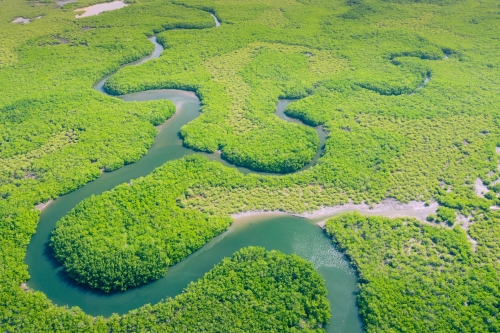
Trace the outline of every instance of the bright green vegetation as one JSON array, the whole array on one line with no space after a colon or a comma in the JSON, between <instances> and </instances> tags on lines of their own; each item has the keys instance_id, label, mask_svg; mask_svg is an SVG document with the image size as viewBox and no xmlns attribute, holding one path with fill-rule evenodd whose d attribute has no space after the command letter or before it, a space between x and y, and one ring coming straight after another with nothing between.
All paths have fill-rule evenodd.
<instances>
[{"instance_id":1,"label":"bright green vegetation","mask_svg":"<svg viewBox=\"0 0 500 333\"><path fill-rule=\"evenodd\" d=\"M493 118L484 117L454 116L437 121L430 119L412 120L397 118L384 120L379 116L361 114L352 119L343 116L339 116L327 129L330 133L324 155L310 172L293 175L280 180L274 179L258 183L251 177L243 178L240 186L215 187L198 190L191 205L205 211L220 211L221 208L230 212L259 209L278 209L297 212L316 209L323 205L335 205L351 200L357 203L365 202L377 202L386 197L393 197L401 201L433 199L453 208L470 210L474 207L488 208L492 202L476 196L472 190L476 172L485 175L492 170L496 170L493 177L498 176L497 165L498 156L495 151L496 136L481 134L481 128L492 128ZM477 133L474 147L463 145L455 138L471 134L471 130ZM446 189L454 189L450 194Z\"/></svg>"},{"instance_id":2,"label":"bright green vegetation","mask_svg":"<svg viewBox=\"0 0 500 333\"><path fill-rule=\"evenodd\" d=\"M447 207L439 207L437 210L437 214L431 214L427 217L427 221L432 222L441 223L445 223L449 225L450 226L454 225L454 224L456 220L456 212L454 209Z\"/></svg>"},{"instance_id":3,"label":"bright green vegetation","mask_svg":"<svg viewBox=\"0 0 500 333\"><path fill-rule=\"evenodd\" d=\"M300 332L325 332L321 327L328 322L330 311L323 279L314 269L312 264L295 255L288 256L276 251L266 252L263 248L249 247L236 252L232 258L226 258L199 280L190 284L183 293L173 299L168 299L155 305L146 305L121 317L115 315L106 320L101 317L93 318L84 314L76 308L70 310L52 307L52 311L43 318L36 316L37 309L28 308L9 320L2 323L4 331L99 332L128 332L147 331L176 332L188 330L190 332L220 332L229 328L235 332ZM21 321L30 317L31 323Z\"/></svg>"},{"instance_id":4,"label":"bright green vegetation","mask_svg":"<svg viewBox=\"0 0 500 333\"><path fill-rule=\"evenodd\" d=\"M206 151L220 150L227 160L259 170L281 172L297 170L309 161L317 150L318 138L311 128L280 121L273 113L278 98L302 98L289 106L287 113L313 125L322 124L329 133L324 154L313 169L281 177L243 176L224 168L220 180L211 177L189 184L177 199L179 207L216 215L256 209L277 209L298 212L351 201L373 203L390 196L401 201L432 200L464 214L486 214L471 225L470 235L478 241L477 252L458 258L453 249L464 249L466 244L464 233L419 226L426 234L434 232L447 240L439 249L447 280L442 280L433 269L430 280L441 282L415 285L407 297L416 289L429 296L436 287L446 291L433 307L425 305L426 317L439 312L425 327L419 318L413 325L404 311L408 298L400 297L387 316L364 317L370 330L391 325L400 331L403 326L452 330L495 330L494 304L499 302L495 286L497 258L494 242L499 217L486 211L498 200L491 193L486 199L475 197L471 186L478 175L488 185L499 177L497 148L500 144L498 123L500 62L498 45L499 17L498 1L446 0L425 1L249 0L171 1L138 0L126 8L83 19L75 19L73 9L92 3L88 0L58 8L53 2L5 0L0 2L0 228L0 312L2 331L84 331L92 324L107 332L103 319L95 320L78 310L56 307L41 293L24 292L19 286L29 278L23 260L30 237L35 231L39 215L33 206L73 190L100 176L102 168L109 171L138 160L152 143L156 125L172 115L171 102L125 103L92 90L92 84L122 65L152 52L152 44L145 38L155 33L166 48L161 58L136 67L123 68L107 82L106 89L115 94L154 88L183 88L196 91L203 103L202 115L182 129L181 134L187 146ZM430 255L408 263L408 273L432 268L436 247L422 243ZM372 288L361 310L379 307L378 295L388 295L390 276L384 275L384 287ZM9 23L16 17L39 18L26 25ZM215 30L213 19L201 8L215 13L223 24ZM458 307L459 292L474 296L463 300L470 305ZM406 236L387 230L397 246ZM379 255L366 247L363 256ZM199 217L206 216L191 211L182 213ZM146 274L134 279L139 283L145 279ZM431 80L419 89L427 76ZM379 274L389 274L383 266ZM403 283L394 276L394 284ZM466 277L459 278L459 268Z\"/></svg>"},{"instance_id":5,"label":"bright green vegetation","mask_svg":"<svg viewBox=\"0 0 500 333\"><path fill-rule=\"evenodd\" d=\"M305 96L312 89L312 85L317 79L325 76L327 71L335 73L346 65L345 60L332 58L330 52L320 52L317 59L310 60L304 55L308 48L266 43L258 43L236 50L237 45L229 44L224 55L214 48L213 41L235 32L219 29L208 37L203 31L198 31L193 38L193 43L186 43L186 32L181 30L158 35L158 40L168 47L160 59L136 68L125 68L108 80L104 87L111 94L122 94L156 88L176 88L194 90L201 96L203 105L203 114L198 121L188 125L180 131L186 145L204 151L212 152L221 149L223 158L239 166L244 166L258 171L287 172L298 170L313 158L318 148L319 139L313 129L279 120L274 114L276 101L280 98L297 98ZM194 49L199 49L203 57L208 57L205 67L201 67L198 57L185 57ZM246 27L247 33L253 31L252 27ZM183 43L178 47L173 47L177 43ZM224 118L228 119L221 123Z\"/></svg>"},{"instance_id":6,"label":"bright green vegetation","mask_svg":"<svg viewBox=\"0 0 500 333\"><path fill-rule=\"evenodd\" d=\"M268 159L280 151L286 155L274 157L283 166L289 157L286 152L301 149L299 155L308 151L299 146L309 137L303 133L285 134L292 130L292 124L282 124L271 115L277 97L307 97L290 107L288 113L314 125L323 124L330 132L329 148L323 161L326 170L341 169L334 179L340 183L351 177L357 191L363 186L377 192L368 194L369 199L390 195L405 200L421 196L430 197L439 180L461 186L472 170L483 175L493 169L495 137L498 130L493 119L499 104L496 95L496 68L490 38L494 38L488 26L495 26L492 16L475 25L473 18L466 18L458 5L439 6L426 4L406 5L356 2L348 6L321 2L311 6L289 4L278 10L271 8L256 8L241 21L240 8L232 7L226 2L214 1L212 6L203 1L203 7L213 9L225 24L218 29L191 31L170 31L159 34L159 38L168 48L160 59L140 67L124 69L107 82L108 91L119 94L153 88L176 87L196 90L203 99L203 116L185 127L182 132L186 145L211 152L219 149L231 161L261 170L278 171ZM418 89L427 75L432 79L422 89ZM317 172L318 177L326 178L325 169ZM477 8L478 14L489 10L485 8ZM226 38L223 44L214 42Z\"/></svg>"},{"instance_id":7,"label":"bright green vegetation","mask_svg":"<svg viewBox=\"0 0 500 333\"><path fill-rule=\"evenodd\" d=\"M191 332L218 332L222 331L243 332L324 332L322 326L328 322L330 311L323 280L310 263L295 255L288 256L276 251L267 252L258 247L248 247L236 252L232 258L225 259L201 279L189 285L184 293L173 299L153 306L147 305L120 318L112 316L108 323L113 332L151 331L176 332L187 330Z\"/></svg>"},{"instance_id":8,"label":"bright green vegetation","mask_svg":"<svg viewBox=\"0 0 500 333\"><path fill-rule=\"evenodd\" d=\"M471 235L477 242L477 247L474 253L464 231L458 227L451 229L426 225L412 219L392 219L377 217L364 217L356 213L343 215L327 221L326 229L337 245L344 250L358 270L361 292L358 298L361 314L366 326L366 332L494 332L500 330L498 301L500 297L498 282L500 275L499 257L500 251L496 240L500 232L499 213L491 213L477 218L471 228Z\"/></svg>"},{"instance_id":9,"label":"bright green vegetation","mask_svg":"<svg viewBox=\"0 0 500 333\"><path fill-rule=\"evenodd\" d=\"M51 239L51 243L56 259L63 263L69 275L78 282L106 291L115 290L125 290L157 279L166 274L168 266L177 263L199 248L215 236L228 228L232 221L230 217L220 217L204 214L194 210L183 210L176 205L176 198L187 190L190 185L201 180L216 179L223 175L226 168L215 162L210 162L205 158L194 155L167 164L163 167L157 169L149 176L135 180L130 184L124 184L98 196L93 196L77 205L66 217L59 221Z\"/></svg>"},{"instance_id":10,"label":"bright green vegetation","mask_svg":"<svg viewBox=\"0 0 500 333\"><path fill-rule=\"evenodd\" d=\"M437 222L445 222L449 224L449 225L453 225L455 222L456 217L455 210L452 209L447 207L439 207L437 211Z\"/></svg>"}]
</instances>

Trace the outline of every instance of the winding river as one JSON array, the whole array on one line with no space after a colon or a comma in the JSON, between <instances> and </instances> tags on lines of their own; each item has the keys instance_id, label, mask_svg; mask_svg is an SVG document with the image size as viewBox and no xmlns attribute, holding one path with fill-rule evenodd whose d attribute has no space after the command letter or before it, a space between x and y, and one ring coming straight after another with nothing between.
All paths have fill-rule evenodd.
<instances>
[{"instance_id":1,"label":"winding river","mask_svg":"<svg viewBox=\"0 0 500 333\"><path fill-rule=\"evenodd\" d=\"M176 114L158 128L159 132L152 147L139 161L103 175L96 180L75 191L59 198L43 209L39 223L28 247L25 260L30 276L27 285L30 289L41 291L57 305L78 306L90 315L109 316L113 313L122 314L148 303L154 304L164 299L178 295L189 283L201 277L224 257L228 257L241 248L250 245L263 246L269 250L278 250L288 254L295 253L312 262L318 271L325 279L332 311L331 324L327 326L327 332L344 332L355 333L363 331L356 304L357 282L355 273L341 253L334 248L331 241L316 224L317 221L286 215L275 215L251 216L237 219L227 231L216 237L199 250L181 262L169 268L167 275L156 281L132 290L107 294L77 284L67 276L62 266L55 261L48 243L51 233L57 221L69 212L76 204L92 195L97 195L120 184L148 174L169 160L174 160L190 154L200 154L234 168L217 153L211 154L196 152L183 146L178 134L180 127L199 116L200 102L195 93L178 90L152 90L117 97L124 101L145 101L157 99L168 99L175 103L177 110ZM300 122L285 115L284 110L291 101L282 99L277 105L276 115L287 121ZM150 40L155 44L154 54L128 65L137 65L151 59L159 57L163 49L153 36ZM304 169L312 166L321 155L326 135L319 126L316 130L321 139L321 145L315 158ZM93 88L104 93L103 86L110 74L96 84ZM253 171L240 167L236 168L245 174Z\"/></svg>"}]
</instances>

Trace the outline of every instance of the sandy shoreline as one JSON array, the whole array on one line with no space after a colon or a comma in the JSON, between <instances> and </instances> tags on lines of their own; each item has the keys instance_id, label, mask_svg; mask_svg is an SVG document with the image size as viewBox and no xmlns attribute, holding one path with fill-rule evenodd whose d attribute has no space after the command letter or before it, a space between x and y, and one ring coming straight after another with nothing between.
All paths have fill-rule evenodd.
<instances>
[{"instance_id":1,"label":"sandy shoreline","mask_svg":"<svg viewBox=\"0 0 500 333\"><path fill-rule=\"evenodd\" d=\"M232 214L231 217L233 217L236 221L236 219L240 219L251 216L264 215L268 216L273 215L295 215L293 214L277 210L270 211L262 210L255 210L253 211L249 211L240 213Z\"/></svg>"},{"instance_id":2,"label":"sandy shoreline","mask_svg":"<svg viewBox=\"0 0 500 333\"><path fill-rule=\"evenodd\" d=\"M40 203L35 206L39 211L42 211L54 201L51 198L48 202L44 203Z\"/></svg>"},{"instance_id":3,"label":"sandy shoreline","mask_svg":"<svg viewBox=\"0 0 500 333\"><path fill-rule=\"evenodd\" d=\"M318 222L322 222L328 218L342 213L356 211L362 214L369 215L375 215L389 217L414 217L424 222L429 214L435 214L438 207L437 203L433 202L426 206L425 202L412 201L408 203L402 203L392 199L386 199L377 204L370 205L366 204L357 204L349 203L342 205L321 208L311 212L297 213L289 213L281 211L267 211L261 210L244 212L231 215L236 220L252 216L288 215L300 217L313 220L318 220Z\"/></svg>"},{"instance_id":4,"label":"sandy shoreline","mask_svg":"<svg viewBox=\"0 0 500 333\"><path fill-rule=\"evenodd\" d=\"M378 204L373 204L371 208L366 204L354 204L350 203L331 207L323 207L315 211L302 213L290 213L279 211L267 211L261 210L244 212L232 215L236 222L258 218L268 218L272 216L281 216L285 215L301 217L311 220L317 224L320 228L324 229L327 220L332 217L344 213L356 211L363 215L374 216L381 216L390 218L403 217L410 217L415 218L428 225L436 227L440 226L447 228L452 228L446 225L428 222L426 219L429 214L436 214L437 210L439 206L437 202L433 202L426 206L425 202L413 201L406 203L402 203L392 199L386 199ZM471 244L473 252L476 252L477 242L470 236L468 230L471 223L470 217L459 215L455 225L459 225L465 232L468 240Z\"/></svg>"}]
</instances>

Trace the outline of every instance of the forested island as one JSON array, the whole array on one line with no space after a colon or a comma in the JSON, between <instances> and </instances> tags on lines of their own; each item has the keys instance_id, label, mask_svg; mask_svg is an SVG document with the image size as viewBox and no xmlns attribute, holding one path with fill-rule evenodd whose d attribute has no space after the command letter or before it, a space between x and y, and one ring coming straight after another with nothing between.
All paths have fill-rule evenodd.
<instances>
[{"instance_id":1,"label":"forested island","mask_svg":"<svg viewBox=\"0 0 500 333\"><path fill-rule=\"evenodd\" d=\"M500 57L500 9L498 1L446 0L146 0L104 1L1 0L0 9L0 331L4 332L362 332L499 332L500 234ZM253 246L250 231L262 213L300 215L306 224L320 223L327 249L289 219L291 229L281 234L270 226L260 229L276 233L276 249ZM161 296L133 307L104 312L87 299L111 300L143 291ZM211 254L219 259L194 275L184 264L194 257ZM77 294L71 303L46 286ZM344 314L351 299L357 304L355 316ZM168 290L161 286L171 273L176 279ZM312 247L313 255L301 258L301 246ZM220 243L238 247L221 256ZM236 243L247 230L249 237L244 246Z\"/></svg>"}]
</instances>

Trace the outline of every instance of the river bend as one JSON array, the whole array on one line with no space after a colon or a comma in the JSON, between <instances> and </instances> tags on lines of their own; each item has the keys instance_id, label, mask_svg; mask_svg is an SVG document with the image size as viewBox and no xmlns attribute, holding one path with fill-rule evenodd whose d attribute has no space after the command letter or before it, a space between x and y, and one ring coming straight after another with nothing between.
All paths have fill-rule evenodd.
<instances>
[{"instance_id":1,"label":"river bend","mask_svg":"<svg viewBox=\"0 0 500 333\"><path fill-rule=\"evenodd\" d=\"M221 158L219 154L200 153L184 147L178 133L182 126L196 118L200 113L200 99L192 92L169 89L159 89L118 96L123 101L145 101L159 99L169 99L176 105L177 111L171 118L158 128L159 132L147 154L135 163L127 165L113 172L105 173L82 188L60 197L49 205L42 211L40 221L28 247L25 260L30 276L27 284L30 289L42 292L57 305L78 306L90 315L99 315L108 316L114 313L122 314L148 303L154 304L164 299L178 295L189 283L201 277L224 257L228 257L241 248L249 245L262 246L269 250L276 249L288 254L295 253L312 262L325 279L332 310L331 324L327 326L327 332L362 332L362 325L356 304L357 282L355 273L341 253L335 249L330 240L314 221L291 216L251 217L239 219L224 233L216 237L180 263L170 267L166 276L146 285L123 292L116 292L108 294L77 284L67 276L62 266L56 262L48 244L51 233L57 221L69 212L76 204L92 195L97 195L120 184L148 174L168 161L178 159L190 154L200 154L229 166L236 167ZM160 56L164 48L156 41L156 37L150 37L151 42L156 46L154 52L149 56L128 65L138 65ZM277 105L276 114L283 120L302 123L298 120L287 117L284 113L286 106L293 101L281 100ZM321 153L327 135L319 126L316 130L322 141L315 158L304 169L314 165ZM97 82L93 88L104 93L103 84L112 74ZM245 173L254 172L249 169L238 167L239 171Z\"/></svg>"}]
</instances>

